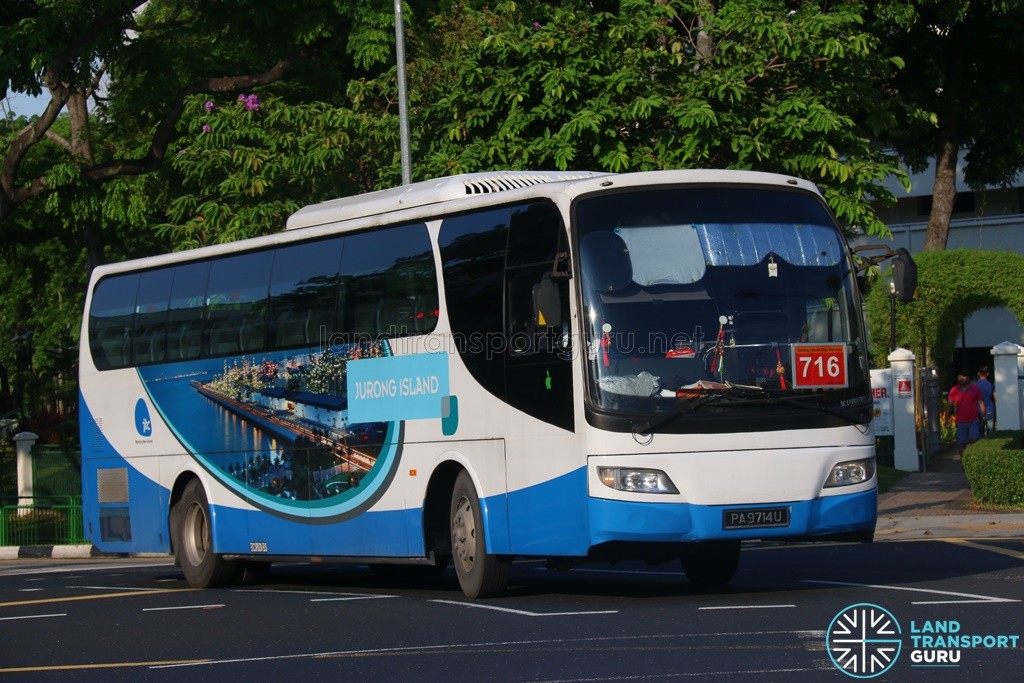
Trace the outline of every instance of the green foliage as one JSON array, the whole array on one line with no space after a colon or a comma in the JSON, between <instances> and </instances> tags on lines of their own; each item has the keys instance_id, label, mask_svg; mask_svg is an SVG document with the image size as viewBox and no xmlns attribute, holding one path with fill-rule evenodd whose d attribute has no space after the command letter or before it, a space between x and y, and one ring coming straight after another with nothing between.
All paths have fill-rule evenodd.
<instances>
[{"instance_id":1,"label":"green foliage","mask_svg":"<svg viewBox=\"0 0 1024 683\"><path fill-rule=\"evenodd\" d=\"M963 466L975 498L981 504L1018 507L1024 507L1024 435L1020 432L996 432L992 436L968 445L963 454Z\"/></svg>"},{"instance_id":2,"label":"green foliage","mask_svg":"<svg viewBox=\"0 0 1024 683\"><path fill-rule=\"evenodd\" d=\"M944 0L878 0L871 4L871 31L882 38L881 50L905 63L905 68L894 73L889 87L899 93L900 107L879 110L879 116L888 119L878 133L879 142L895 145L902 157L916 170L922 170L944 141L969 147L963 178L973 188L1008 182L1024 167L1024 138L1021 134L1021 123L1024 119L1024 92L1006 73L1007 65L1020 63L1024 56L1019 38L1024 30L1024 5L1018 0L977 0L970 2L948 2Z\"/></svg>"},{"instance_id":3,"label":"green foliage","mask_svg":"<svg viewBox=\"0 0 1024 683\"><path fill-rule=\"evenodd\" d=\"M596 11L585 3L502 3L486 8L460 7L459 14L443 13L430 18L430 41L420 38L409 70L414 148L414 174L419 177L502 168L588 169L614 171L723 167L773 171L809 178L820 184L838 218L871 234L888 234L868 204L871 199L889 197L879 181L899 172L892 158L871 144L869 132L861 123L884 95L872 86L891 74L895 64L877 54L877 40L864 30L857 6L844 3L824 9L816 3L793 4L769 0L737 0L723 4L714 15L705 2L624 0L615 12ZM695 41L702 21L714 48L710 55L702 56ZM392 90L388 74L379 90Z\"/></svg>"},{"instance_id":4,"label":"green foliage","mask_svg":"<svg viewBox=\"0 0 1024 683\"><path fill-rule=\"evenodd\" d=\"M350 111L322 103L292 104L271 93L243 93L232 99L198 96L188 99L184 120L191 128L178 140L180 146L171 159L168 179L177 187L166 209L165 221L155 227L156 234L182 249L264 235L282 229L288 216L307 202L359 191L360 164L372 153L367 140L355 137L359 122Z\"/></svg>"},{"instance_id":5,"label":"green foliage","mask_svg":"<svg viewBox=\"0 0 1024 683\"><path fill-rule=\"evenodd\" d=\"M981 309L1005 306L1015 313L1018 319L1024 321L1024 290L1019 286L1024 279L1024 256L1011 253L958 249L945 251L924 252L915 256L918 269L918 288L914 301L904 304L896 303L896 345L915 352L919 364L942 368L951 361L962 321L973 312ZM884 367L888 355L890 304L888 286L879 282L870 292L866 300L866 312L871 338L871 353L875 367Z\"/></svg>"}]
</instances>

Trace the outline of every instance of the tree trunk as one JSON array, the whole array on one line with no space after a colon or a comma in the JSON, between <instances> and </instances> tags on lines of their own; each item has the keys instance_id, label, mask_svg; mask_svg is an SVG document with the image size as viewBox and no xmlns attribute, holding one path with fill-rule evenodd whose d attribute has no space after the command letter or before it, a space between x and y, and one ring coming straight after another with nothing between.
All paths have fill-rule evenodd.
<instances>
[{"instance_id":1,"label":"tree trunk","mask_svg":"<svg viewBox=\"0 0 1024 683\"><path fill-rule=\"evenodd\" d=\"M932 204L923 247L924 251L945 250L947 246L950 220L956 197L956 171L959 149L957 142L953 140L945 140L938 151L932 193Z\"/></svg>"},{"instance_id":2,"label":"tree trunk","mask_svg":"<svg viewBox=\"0 0 1024 683\"><path fill-rule=\"evenodd\" d=\"M961 32L954 30L949 37L949 45L940 101L939 122L936 144L936 167L932 193L932 203L923 251L945 250L948 242L950 221L956 198L956 171L960 146L960 134L959 115L965 75L965 42Z\"/></svg>"}]
</instances>

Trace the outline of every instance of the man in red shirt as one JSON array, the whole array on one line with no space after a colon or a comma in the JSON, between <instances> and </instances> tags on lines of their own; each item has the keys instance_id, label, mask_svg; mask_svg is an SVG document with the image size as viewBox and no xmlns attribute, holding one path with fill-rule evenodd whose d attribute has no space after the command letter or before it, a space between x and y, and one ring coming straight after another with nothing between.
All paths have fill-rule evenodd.
<instances>
[{"instance_id":1,"label":"man in red shirt","mask_svg":"<svg viewBox=\"0 0 1024 683\"><path fill-rule=\"evenodd\" d=\"M956 438L961 457L967 444L977 441L981 436L981 419L985 414L984 400L980 391L971 383L970 376L965 369L958 373L958 384L951 389L948 395L947 415L951 414L955 415L956 423Z\"/></svg>"}]
</instances>

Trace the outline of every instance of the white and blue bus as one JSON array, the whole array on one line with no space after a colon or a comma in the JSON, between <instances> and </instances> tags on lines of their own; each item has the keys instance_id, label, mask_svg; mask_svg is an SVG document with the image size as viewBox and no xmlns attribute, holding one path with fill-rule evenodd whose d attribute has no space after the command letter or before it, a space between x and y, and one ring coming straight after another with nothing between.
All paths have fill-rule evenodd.
<instances>
[{"instance_id":1,"label":"white and blue bus","mask_svg":"<svg viewBox=\"0 0 1024 683\"><path fill-rule=\"evenodd\" d=\"M559 562L629 559L676 561L694 584L720 584L733 578L745 539L870 541L875 527L877 490L866 340L855 267L842 232L813 184L772 174L734 171L667 171L628 174L508 172L455 176L308 206L289 218L286 230L270 236L99 267L92 274L81 335L80 398L84 515L86 537L105 552L172 552L190 586L207 587L263 577L273 561L364 562L378 572L437 571L452 562L462 589L471 598L498 594L506 588L512 558L545 558Z\"/></svg>"}]
</instances>

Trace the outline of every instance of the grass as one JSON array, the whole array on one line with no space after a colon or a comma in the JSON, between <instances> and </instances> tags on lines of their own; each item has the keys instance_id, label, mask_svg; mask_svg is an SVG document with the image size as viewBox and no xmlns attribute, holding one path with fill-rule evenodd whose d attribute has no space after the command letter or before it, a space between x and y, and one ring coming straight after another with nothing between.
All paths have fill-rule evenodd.
<instances>
[{"instance_id":1,"label":"grass","mask_svg":"<svg viewBox=\"0 0 1024 683\"><path fill-rule=\"evenodd\" d=\"M880 494L885 492L901 480L910 473L908 472L885 466L877 466L878 490Z\"/></svg>"}]
</instances>

